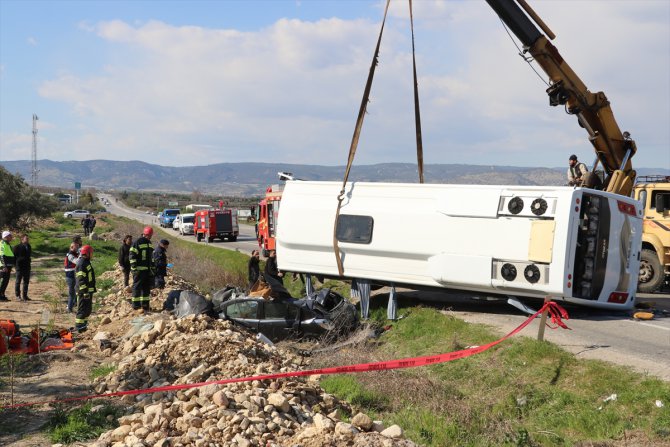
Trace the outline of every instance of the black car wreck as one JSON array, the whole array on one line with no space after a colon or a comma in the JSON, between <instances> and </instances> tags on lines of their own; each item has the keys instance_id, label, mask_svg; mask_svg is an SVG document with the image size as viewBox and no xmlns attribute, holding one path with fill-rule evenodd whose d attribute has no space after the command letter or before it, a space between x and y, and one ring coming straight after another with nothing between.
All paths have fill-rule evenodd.
<instances>
[{"instance_id":1,"label":"black car wreck","mask_svg":"<svg viewBox=\"0 0 670 447\"><path fill-rule=\"evenodd\" d=\"M302 299L294 299L280 283L270 279L269 283L272 289L274 298L267 299L260 297L240 297L226 301L221 304L219 316L263 335L274 341L290 338L307 338L314 339L326 336L336 337L347 334L356 328L358 324L358 316L356 308L341 295L327 288L315 292Z\"/></svg>"}]
</instances>

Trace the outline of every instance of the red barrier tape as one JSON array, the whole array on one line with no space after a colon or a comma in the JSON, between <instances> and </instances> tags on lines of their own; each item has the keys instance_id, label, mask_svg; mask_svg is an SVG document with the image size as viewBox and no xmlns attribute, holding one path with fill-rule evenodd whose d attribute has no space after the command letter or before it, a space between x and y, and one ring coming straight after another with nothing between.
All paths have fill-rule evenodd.
<instances>
[{"instance_id":1,"label":"red barrier tape","mask_svg":"<svg viewBox=\"0 0 670 447\"><path fill-rule=\"evenodd\" d=\"M55 400L25 403L4 406L0 409L8 409L47 404L60 403L92 399L144 394L159 392L180 390L200 387L213 384L224 384L285 378L314 375L325 375L347 373L356 373L407 368L438 364L463 358L486 351L519 332L531 323L538 315L547 310L555 326L546 325L555 330L559 326L565 329L569 329L562 321L562 319L569 319L567 312L555 302L546 302L542 308L511 332L499 339L488 344L443 354L393 360L379 362L309 370L288 372L248 377L226 379L215 381L166 386L93 395L82 396Z\"/></svg>"}]
</instances>

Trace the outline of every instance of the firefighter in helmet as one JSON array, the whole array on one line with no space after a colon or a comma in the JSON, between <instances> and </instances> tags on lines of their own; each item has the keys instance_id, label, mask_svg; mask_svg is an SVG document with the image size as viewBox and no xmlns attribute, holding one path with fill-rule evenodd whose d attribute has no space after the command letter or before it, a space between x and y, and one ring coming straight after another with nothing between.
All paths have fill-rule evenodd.
<instances>
[{"instance_id":1,"label":"firefighter in helmet","mask_svg":"<svg viewBox=\"0 0 670 447\"><path fill-rule=\"evenodd\" d=\"M84 332L87 328L87 320L92 311L92 298L93 294L96 290L95 272L90 262L93 254L93 249L90 245L86 245L81 248L75 271L77 298L77 311L75 319L75 327L78 332Z\"/></svg>"},{"instance_id":2,"label":"firefighter in helmet","mask_svg":"<svg viewBox=\"0 0 670 447\"><path fill-rule=\"evenodd\" d=\"M151 238L153 234L153 228L150 226L145 226L143 233L133 244L129 251L129 255L131 270L133 274L133 292L132 303L133 309L140 310L138 309L150 310L150 293L152 286L153 278L155 274L155 269L153 259L153 248L151 242Z\"/></svg>"}]
</instances>

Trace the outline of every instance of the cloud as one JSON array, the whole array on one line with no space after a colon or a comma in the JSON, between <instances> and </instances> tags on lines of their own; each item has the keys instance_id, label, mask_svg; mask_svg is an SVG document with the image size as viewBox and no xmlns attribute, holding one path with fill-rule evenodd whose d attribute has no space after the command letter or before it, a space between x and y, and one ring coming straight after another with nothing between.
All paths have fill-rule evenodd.
<instances>
[{"instance_id":1,"label":"cloud","mask_svg":"<svg viewBox=\"0 0 670 447\"><path fill-rule=\"evenodd\" d=\"M330 164L344 164L378 32L379 22L332 18L313 21L281 18L268 27L254 31L181 26L153 20L138 24L115 20L92 24L80 23L79 28L95 34L108 54L96 72L65 71L39 85L39 94L46 99L66 104L77 124L51 145L54 152L85 158L140 159L170 165L241 161L278 161ZM566 153L579 152L590 159L591 149L575 118L548 106L543 83L523 62L492 10L479 2L414 2L418 64L426 163L446 162L563 165ZM569 9L546 1L535 7L559 36L556 45L590 88L607 92L622 127L632 132L639 144L649 138L659 147L668 145L669 59L668 3L664 2L623 2L583 1L577 16ZM361 163L414 160L414 125L412 95L411 58L406 5L393 1L357 159Z\"/></svg>"},{"instance_id":2,"label":"cloud","mask_svg":"<svg viewBox=\"0 0 670 447\"><path fill-rule=\"evenodd\" d=\"M38 42L36 38L32 37L28 37L27 42L29 45L33 46L37 46L38 44Z\"/></svg>"}]
</instances>

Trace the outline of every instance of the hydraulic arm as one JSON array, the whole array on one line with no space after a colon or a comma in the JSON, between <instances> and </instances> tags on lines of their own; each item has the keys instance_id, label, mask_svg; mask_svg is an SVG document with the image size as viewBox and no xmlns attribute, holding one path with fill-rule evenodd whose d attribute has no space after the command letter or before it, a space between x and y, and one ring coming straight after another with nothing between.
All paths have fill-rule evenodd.
<instances>
[{"instance_id":1,"label":"hydraulic arm","mask_svg":"<svg viewBox=\"0 0 670 447\"><path fill-rule=\"evenodd\" d=\"M621 131L615 119L606 95L602 92L592 93L564 60L547 36L553 40L554 35L524 0L486 0L506 25L522 43L525 51L531 55L549 77L550 85L547 90L550 106L563 105L568 113L576 115L580 126L585 128L596 153L595 169L598 162L602 165L605 176L603 190L629 196L635 181L636 174L632 167L631 159L636 151L636 146L629 133ZM587 182L587 186L596 186L596 176L591 175Z\"/></svg>"}]
</instances>

